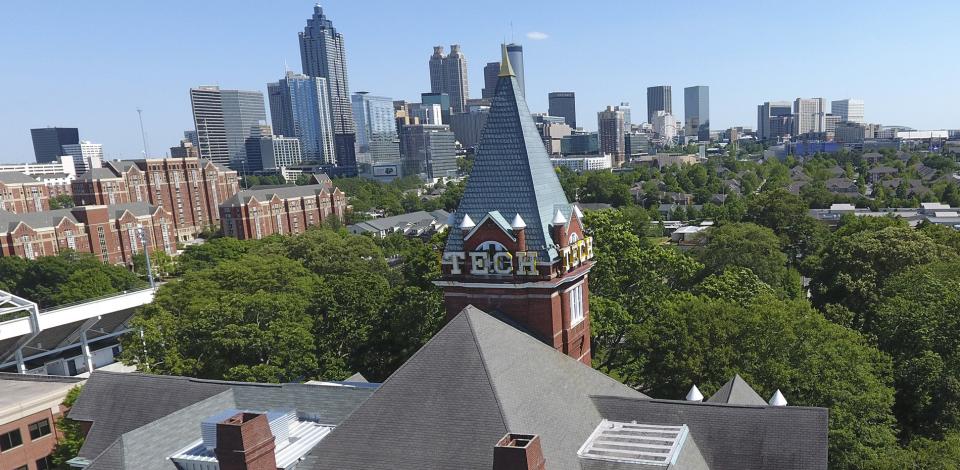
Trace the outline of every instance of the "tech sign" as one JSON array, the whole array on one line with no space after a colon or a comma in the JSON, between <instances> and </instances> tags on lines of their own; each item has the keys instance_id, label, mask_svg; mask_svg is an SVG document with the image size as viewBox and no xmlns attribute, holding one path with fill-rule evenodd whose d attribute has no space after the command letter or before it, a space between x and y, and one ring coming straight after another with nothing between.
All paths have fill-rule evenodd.
<instances>
[{"instance_id":1,"label":"tech sign","mask_svg":"<svg viewBox=\"0 0 960 470\"><path fill-rule=\"evenodd\" d=\"M444 252L442 264L451 266L450 274L457 275L462 274L465 267L471 275L503 275L534 276L539 275L537 268L539 264L538 253L534 251L521 251L514 253L509 253L499 242L486 242L479 245L480 251L462 252ZM592 236L575 241L571 245L558 249L565 272L577 267L582 263L594 257Z\"/></svg>"}]
</instances>

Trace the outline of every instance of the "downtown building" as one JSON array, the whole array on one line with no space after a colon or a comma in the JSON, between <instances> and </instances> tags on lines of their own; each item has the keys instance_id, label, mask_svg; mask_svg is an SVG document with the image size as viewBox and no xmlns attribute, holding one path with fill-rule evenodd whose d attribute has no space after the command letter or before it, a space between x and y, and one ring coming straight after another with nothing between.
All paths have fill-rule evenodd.
<instances>
[{"instance_id":1,"label":"downtown building","mask_svg":"<svg viewBox=\"0 0 960 470\"><path fill-rule=\"evenodd\" d=\"M313 15L308 20L303 32L299 32L299 41L303 74L312 77L324 78L326 84L330 110L330 118L334 135L334 150L337 173L346 176L355 176L357 172L357 164L355 144L356 130L349 91L345 49L343 35L334 28L332 21L326 17L320 5L315 5Z\"/></svg>"},{"instance_id":2,"label":"downtown building","mask_svg":"<svg viewBox=\"0 0 960 470\"><path fill-rule=\"evenodd\" d=\"M82 206L91 204L104 205L135 203L144 203L163 208L171 214L174 234L177 240L190 240L206 228L219 225L219 205L239 191L239 181L237 172L208 160L192 158L158 158L153 159L128 160L107 162L106 168L97 169L82 176L73 182L73 194L75 205Z\"/></svg>"},{"instance_id":3,"label":"downtown building","mask_svg":"<svg viewBox=\"0 0 960 470\"><path fill-rule=\"evenodd\" d=\"M366 92L359 92L352 96L353 112L357 130L357 146L359 153L365 155L364 159L372 165L381 164L399 164L400 158L399 139L392 98L371 95Z\"/></svg>"},{"instance_id":4,"label":"downtown building","mask_svg":"<svg viewBox=\"0 0 960 470\"><path fill-rule=\"evenodd\" d=\"M685 130L685 136L690 137L695 137L697 141L704 142L709 142L710 138L709 113L709 87L705 86L694 86L684 88Z\"/></svg>"},{"instance_id":5,"label":"downtown building","mask_svg":"<svg viewBox=\"0 0 960 470\"><path fill-rule=\"evenodd\" d=\"M276 187L256 188L240 191L220 205L219 210L222 223L221 227L223 235L241 239L259 239L276 234L280 235L299 234L304 232L310 227L332 222L343 223L347 207L346 196L341 190L333 185L329 178L320 178L316 184L298 186L292 185Z\"/></svg>"},{"instance_id":6,"label":"downtown building","mask_svg":"<svg viewBox=\"0 0 960 470\"><path fill-rule=\"evenodd\" d=\"M467 61L458 44L450 45L450 54L444 55L444 46L435 46L434 51L429 60L429 65L431 93L444 93L449 95L451 113L461 113L467 110L466 102L469 98L469 88L467 76Z\"/></svg>"},{"instance_id":7,"label":"downtown building","mask_svg":"<svg viewBox=\"0 0 960 470\"><path fill-rule=\"evenodd\" d=\"M671 86L668 85L647 87L647 123L653 123L658 111L662 111L669 115L673 115L672 104L672 93Z\"/></svg>"},{"instance_id":8,"label":"downtown building","mask_svg":"<svg viewBox=\"0 0 960 470\"><path fill-rule=\"evenodd\" d=\"M217 86L201 86L190 89L191 105L197 138L197 150L200 158L244 172L249 171L248 142L258 140L263 134L263 125L266 121L263 93L256 91L230 90L222 90Z\"/></svg>"},{"instance_id":9,"label":"downtown building","mask_svg":"<svg viewBox=\"0 0 960 470\"><path fill-rule=\"evenodd\" d=\"M288 71L283 79L267 85L272 121L272 129L274 134L298 139L303 160L307 162L336 165L335 140L331 118L331 108L327 92L327 80L320 77L313 77ZM265 164L262 169L269 169Z\"/></svg>"},{"instance_id":10,"label":"downtown building","mask_svg":"<svg viewBox=\"0 0 960 470\"><path fill-rule=\"evenodd\" d=\"M46 127L48 128L41 128L31 129L31 136L35 154L35 161L38 163L48 163L56 161L62 155L62 149L64 145L80 144L78 128Z\"/></svg>"},{"instance_id":11,"label":"downtown building","mask_svg":"<svg viewBox=\"0 0 960 470\"><path fill-rule=\"evenodd\" d=\"M88 470L163 470L197 465L224 470L292 468L303 470L371 469L378 470L468 469L487 470L642 470L656 468L679 470L731 470L735 469L822 470L827 469L828 409L788 405L779 389L768 403L737 374L706 400L694 386L686 399L654 399L591 368L589 278L593 263L593 240L584 230L579 209L568 201L551 165L506 56L488 122L461 204L452 217L439 280L447 316L446 325L383 383L368 383L358 374L341 383L258 384L94 371L69 416L89 432L78 456ZM301 429L314 430L306 438Z\"/></svg>"},{"instance_id":12,"label":"downtown building","mask_svg":"<svg viewBox=\"0 0 960 470\"><path fill-rule=\"evenodd\" d=\"M619 168L625 162L626 154L624 137L625 133L625 127L624 112L609 105L605 110L598 113L598 124L599 150L601 154L609 154L612 158L612 162L613 166Z\"/></svg>"},{"instance_id":13,"label":"downtown building","mask_svg":"<svg viewBox=\"0 0 960 470\"><path fill-rule=\"evenodd\" d=\"M431 124L403 125L400 134L401 164L401 172L402 176L419 175L428 181L444 178L457 177L456 137L448 126Z\"/></svg>"},{"instance_id":14,"label":"downtown building","mask_svg":"<svg viewBox=\"0 0 960 470\"><path fill-rule=\"evenodd\" d=\"M548 95L548 114L552 116L559 116L564 118L567 125L574 129L577 129L576 120L575 92L550 92Z\"/></svg>"},{"instance_id":15,"label":"downtown building","mask_svg":"<svg viewBox=\"0 0 960 470\"><path fill-rule=\"evenodd\" d=\"M766 102L758 106L757 127L757 134L759 139L763 141L768 140L777 140L793 134L793 113L791 103L784 101L774 101L772 102Z\"/></svg>"},{"instance_id":16,"label":"downtown building","mask_svg":"<svg viewBox=\"0 0 960 470\"><path fill-rule=\"evenodd\" d=\"M831 114L839 116L839 122L848 122L862 125L866 123L864 113L864 101L859 99L844 99L840 100L835 100L831 102Z\"/></svg>"}]
</instances>

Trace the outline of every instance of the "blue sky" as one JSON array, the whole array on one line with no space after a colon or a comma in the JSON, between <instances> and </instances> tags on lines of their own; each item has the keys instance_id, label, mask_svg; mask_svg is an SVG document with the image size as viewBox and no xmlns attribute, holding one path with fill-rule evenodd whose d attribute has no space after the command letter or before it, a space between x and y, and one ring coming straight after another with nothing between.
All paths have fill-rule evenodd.
<instances>
[{"instance_id":1,"label":"blue sky","mask_svg":"<svg viewBox=\"0 0 960 470\"><path fill-rule=\"evenodd\" d=\"M925 128L960 128L957 48L960 43L953 20L960 17L960 2L824 1L704 1L669 2L633 1L450 1L328 0L322 5L346 39L350 89L415 101L429 88L427 61L434 45L460 43L468 59L471 97L480 97L483 64L499 58L499 42L512 39L524 45L527 97L532 111L545 111L548 91L571 90L577 93L578 122L588 128L596 128L596 112L608 104L630 101L636 123L645 115L645 87L669 83L674 89L674 114L682 120L682 87L693 85L710 85L712 127L755 126L756 105L763 101L822 96L828 100L849 97L864 98L868 121ZM103 144L107 158L140 156L141 145L136 108L142 107L151 154L160 154L179 141L183 131L192 127L187 89L203 84L265 91L266 83L281 78L285 62L295 71L300 69L297 35L312 10L313 1L51 1L5 2L0 28L0 162L33 160L29 128L50 125L80 127L81 137ZM528 39L529 32L543 33L544 39Z\"/></svg>"}]
</instances>

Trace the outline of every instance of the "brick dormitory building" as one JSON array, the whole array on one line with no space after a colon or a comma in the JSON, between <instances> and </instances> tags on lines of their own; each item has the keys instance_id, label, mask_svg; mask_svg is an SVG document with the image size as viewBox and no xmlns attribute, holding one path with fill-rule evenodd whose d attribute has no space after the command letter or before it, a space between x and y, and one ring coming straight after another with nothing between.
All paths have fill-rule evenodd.
<instances>
[{"instance_id":1,"label":"brick dormitory building","mask_svg":"<svg viewBox=\"0 0 960 470\"><path fill-rule=\"evenodd\" d=\"M324 175L314 175L314 184L299 186L268 186L240 191L220 206L220 217L224 235L242 239L258 239L275 234L294 234L303 233L308 227L320 225L334 218L343 222L347 204L345 194Z\"/></svg>"},{"instance_id":2,"label":"brick dormitory building","mask_svg":"<svg viewBox=\"0 0 960 470\"><path fill-rule=\"evenodd\" d=\"M139 202L161 207L171 214L177 240L189 240L204 229L219 225L219 205L239 191L239 181L237 172L210 161L196 158L159 158L105 162L104 168L90 170L77 178L72 185L74 202L77 206L91 204L107 205Z\"/></svg>"}]
</instances>

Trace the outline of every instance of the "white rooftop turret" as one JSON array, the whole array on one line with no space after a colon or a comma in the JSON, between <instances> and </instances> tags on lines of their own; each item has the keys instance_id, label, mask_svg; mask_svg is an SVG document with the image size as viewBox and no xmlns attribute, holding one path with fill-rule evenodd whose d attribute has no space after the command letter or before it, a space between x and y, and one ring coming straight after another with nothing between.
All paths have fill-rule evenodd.
<instances>
[{"instance_id":1,"label":"white rooftop turret","mask_svg":"<svg viewBox=\"0 0 960 470\"><path fill-rule=\"evenodd\" d=\"M526 224L518 212L511 223L511 228L514 230L518 230L526 228Z\"/></svg>"},{"instance_id":2,"label":"white rooftop turret","mask_svg":"<svg viewBox=\"0 0 960 470\"><path fill-rule=\"evenodd\" d=\"M704 397L696 385L693 385L690 390L687 394L685 398L686 401L703 402Z\"/></svg>"},{"instance_id":3,"label":"white rooftop turret","mask_svg":"<svg viewBox=\"0 0 960 470\"><path fill-rule=\"evenodd\" d=\"M463 230L468 230L472 229L476 225L474 221L472 220L468 214L465 214L463 219L459 227Z\"/></svg>"},{"instance_id":4,"label":"white rooftop turret","mask_svg":"<svg viewBox=\"0 0 960 470\"><path fill-rule=\"evenodd\" d=\"M787 406L787 401L784 396L778 388L770 399L768 403L772 406L778 406L780 407Z\"/></svg>"},{"instance_id":5,"label":"white rooftop turret","mask_svg":"<svg viewBox=\"0 0 960 470\"><path fill-rule=\"evenodd\" d=\"M568 222L566 218L558 208L553 219L551 223L553 225L564 225Z\"/></svg>"}]
</instances>

